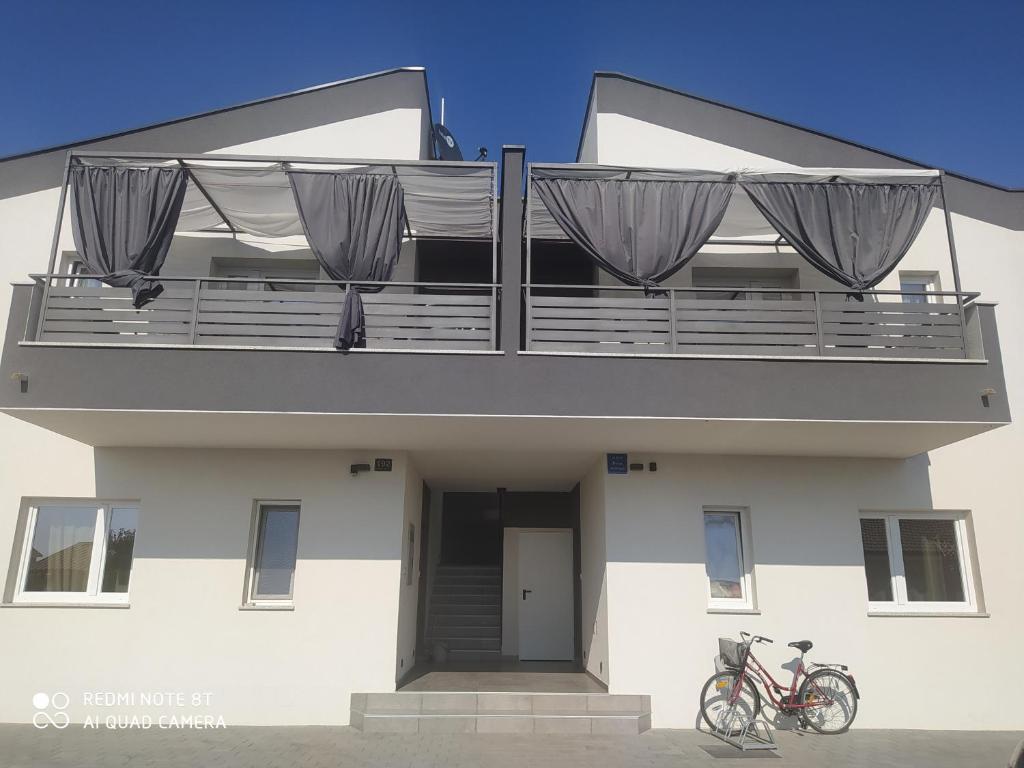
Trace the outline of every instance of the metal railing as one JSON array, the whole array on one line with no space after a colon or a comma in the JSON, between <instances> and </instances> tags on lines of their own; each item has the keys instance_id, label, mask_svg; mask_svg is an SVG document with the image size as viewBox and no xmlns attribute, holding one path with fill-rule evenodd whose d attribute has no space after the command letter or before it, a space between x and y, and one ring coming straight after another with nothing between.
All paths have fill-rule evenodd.
<instances>
[{"instance_id":1,"label":"metal railing","mask_svg":"<svg viewBox=\"0 0 1024 768\"><path fill-rule=\"evenodd\" d=\"M967 350L964 306L979 295L971 293L876 290L862 292L759 288L686 287L649 289L629 286L524 284L525 348L530 351L625 354L937 358L966 358Z\"/></svg>"},{"instance_id":2,"label":"metal railing","mask_svg":"<svg viewBox=\"0 0 1024 768\"><path fill-rule=\"evenodd\" d=\"M38 296L37 320L26 329L26 341L93 344L332 348L346 291L351 287L380 288L379 292L362 292L366 317L367 349L495 350L497 339L497 315L500 286L492 283L390 282L160 276L165 291L153 301L136 310L129 289L97 285L95 279L68 274L32 275Z\"/></svg>"}]
</instances>

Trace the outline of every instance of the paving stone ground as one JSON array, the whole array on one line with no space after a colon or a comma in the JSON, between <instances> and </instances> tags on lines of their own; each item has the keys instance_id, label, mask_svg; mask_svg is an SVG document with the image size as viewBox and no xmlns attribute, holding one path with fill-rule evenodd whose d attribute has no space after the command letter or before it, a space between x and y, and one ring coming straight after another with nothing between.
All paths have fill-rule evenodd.
<instances>
[{"instance_id":1,"label":"paving stone ground","mask_svg":"<svg viewBox=\"0 0 1024 768\"><path fill-rule=\"evenodd\" d=\"M30 725L0 725L0 765L4 768L116 768L169 768L173 766L232 768L404 768L476 768L480 766L545 768L668 767L672 768L747 766L750 760L766 763L766 768L847 768L855 765L874 768L1004 768L1024 732L948 732L859 730L833 737L791 732L778 733L778 753L739 753L709 735L691 730L653 730L639 736L503 736L499 735L411 736L365 734L346 727L234 727L213 731L88 731L74 725L62 731L36 729Z\"/></svg>"}]
</instances>

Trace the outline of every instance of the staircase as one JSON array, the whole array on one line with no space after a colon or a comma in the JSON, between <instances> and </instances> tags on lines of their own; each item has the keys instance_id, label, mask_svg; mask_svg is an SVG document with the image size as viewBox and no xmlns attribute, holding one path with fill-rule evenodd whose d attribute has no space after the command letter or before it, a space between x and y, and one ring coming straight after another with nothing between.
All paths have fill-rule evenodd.
<instances>
[{"instance_id":1,"label":"staircase","mask_svg":"<svg viewBox=\"0 0 1024 768\"><path fill-rule=\"evenodd\" d=\"M397 692L393 693L352 693L350 725L358 730L375 733L443 733L574 734L618 735L643 733L651 727L651 702L649 696L632 695L500 692L480 693L452 692Z\"/></svg>"},{"instance_id":2,"label":"staircase","mask_svg":"<svg viewBox=\"0 0 1024 768\"><path fill-rule=\"evenodd\" d=\"M437 569L431 595L427 638L428 646L432 647L436 641L446 646L448 661L496 659L500 655L501 645L500 627L501 609L501 573L499 567L478 566L439 565Z\"/></svg>"}]
</instances>

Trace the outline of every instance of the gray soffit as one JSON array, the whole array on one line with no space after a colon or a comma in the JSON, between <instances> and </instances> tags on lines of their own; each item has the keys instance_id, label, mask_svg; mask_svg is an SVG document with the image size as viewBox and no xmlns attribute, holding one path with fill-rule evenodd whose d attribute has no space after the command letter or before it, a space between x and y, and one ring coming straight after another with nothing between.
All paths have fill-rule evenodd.
<instances>
[{"instance_id":1,"label":"gray soffit","mask_svg":"<svg viewBox=\"0 0 1024 768\"><path fill-rule=\"evenodd\" d=\"M799 166L879 168L924 168L934 167L891 153L764 115L615 72L598 71L594 73L576 159L581 159L591 118L599 112L618 113ZM1024 230L1024 189L1005 187L944 169L947 196L951 209L967 216L1014 230Z\"/></svg>"},{"instance_id":2,"label":"gray soffit","mask_svg":"<svg viewBox=\"0 0 1024 768\"><path fill-rule=\"evenodd\" d=\"M432 121L426 71L421 67L403 67L328 83L123 131L0 158L0 200L59 186L66 152L73 149L125 152L137 151L199 154L263 138L402 107L419 106L428 111L420 143L424 152L429 150L430 140L428 128ZM193 129L194 121L203 121L202 130Z\"/></svg>"}]
</instances>

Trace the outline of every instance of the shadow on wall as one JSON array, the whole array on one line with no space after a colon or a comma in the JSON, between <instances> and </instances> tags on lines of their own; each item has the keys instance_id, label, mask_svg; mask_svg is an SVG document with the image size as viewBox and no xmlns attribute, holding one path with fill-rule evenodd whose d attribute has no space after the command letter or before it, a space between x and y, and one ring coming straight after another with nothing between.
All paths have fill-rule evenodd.
<instances>
[{"instance_id":1,"label":"shadow on wall","mask_svg":"<svg viewBox=\"0 0 1024 768\"><path fill-rule=\"evenodd\" d=\"M863 566L859 520L860 510L925 510L933 508L928 457L924 454L906 460L886 459L837 459L774 457L688 456L658 457L659 472L606 478L607 562L613 563L705 564L703 510L718 506L748 509L756 565L839 566Z\"/></svg>"},{"instance_id":2,"label":"shadow on wall","mask_svg":"<svg viewBox=\"0 0 1024 768\"><path fill-rule=\"evenodd\" d=\"M196 449L95 449L95 474L97 498L139 500L141 508L135 558L243 559L247 557L255 500L301 500L299 550L301 559L395 560L401 557L405 464L396 457L393 472L366 472L352 477L349 465L367 461L366 456L342 451L281 451Z\"/></svg>"}]
</instances>

